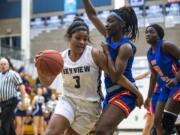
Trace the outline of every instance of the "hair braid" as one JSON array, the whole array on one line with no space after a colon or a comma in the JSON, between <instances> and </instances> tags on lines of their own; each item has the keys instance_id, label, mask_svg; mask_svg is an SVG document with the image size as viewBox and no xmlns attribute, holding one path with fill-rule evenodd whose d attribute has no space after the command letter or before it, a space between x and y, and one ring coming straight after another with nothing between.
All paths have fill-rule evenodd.
<instances>
[{"instance_id":1,"label":"hair braid","mask_svg":"<svg viewBox=\"0 0 180 135\"><path fill-rule=\"evenodd\" d=\"M127 35L131 40L135 40L138 33L138 22L137 17L132 7L128 6L124 6L126 7L123 7L119 9L114 10L113 12L114 12L121 17L123 17L121 18L125 21L126 27L125 25L124 33L125 31Z\"/></svg>"}]
</instances>

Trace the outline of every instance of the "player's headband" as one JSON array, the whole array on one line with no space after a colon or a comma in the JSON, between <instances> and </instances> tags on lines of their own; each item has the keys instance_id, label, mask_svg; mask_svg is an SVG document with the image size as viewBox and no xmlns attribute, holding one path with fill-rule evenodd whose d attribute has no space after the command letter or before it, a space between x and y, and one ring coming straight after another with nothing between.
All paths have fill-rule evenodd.
<instances>
[{"instance_id":1,"label":"player's headband","mask_svg":"<svg viewBox=\"0 0 180 135\"><path fill-rule=\"evenodd\" d=\"M110 15L111 16L112 16L116 17L119 21L124 22L125 22L121 16L120 16L116 13L115 12L111 12Z\"/></svg>"}]
</instances>

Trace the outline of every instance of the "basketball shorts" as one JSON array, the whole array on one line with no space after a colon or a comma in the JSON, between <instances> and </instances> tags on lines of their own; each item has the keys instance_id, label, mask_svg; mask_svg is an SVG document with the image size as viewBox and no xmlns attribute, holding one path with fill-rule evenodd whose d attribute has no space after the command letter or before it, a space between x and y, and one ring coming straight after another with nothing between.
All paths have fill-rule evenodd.
<instances>
[{"instance_id":1,"label":"basketball shorts","mask_svg":"<svg viewBox=\"0 0 180 135\"><path fill-rule=\"evenodd\" d=\"M156 107L160 93L153 93L152 98L147 110L147 115L154 115L156 110Z\"/></svg>"},{"instance_id":2,"label":"basketball shorts","mask_svg":"<svg viewBox=\"0 0 180 135\"><path fill-rule=\"evenodd\" d=\"M100 115L101 110L100 103L98 102L92 102L79 99L77 99L65 96L61 96L60 95L59 100L54 113L57 114L64 116L70 123L71 124L71 128L77 132L77 133L81 135L85 135L92 130L92 129L96 123Z\"/></svg>"},{"instance_id":3,"label":"basketball shorts","mask_svg":"<svg viewBox=\"0 0 180 135\"><path fill-rule=\"evenodd\" d=\"M170 97L174 98L172 99L179 102L180 102L180 83L179 83L174 87L172 88L169 96Z\"/></svg>"},{"instance_id":4,"label":"basketball shorts","mask_svg":"<svg viewBox=\"0 0 180 135\"><path fill-rule=\"evenodd\" d=\"M17 109L15 112L15 116L24 117L26 116L26 111L24 111Z\"/></svg>"},{"instance_id":5,"label":"basketball shorts","mask_svg":"<svg viewBox=\"0 0 180 135\"><path fill-rule=\"evenodd\" d=\"M180 85L178 82L178 84L170 89L165 87L164 86L163 90L160 95L158 100L163 102L167 102L167 100L171 97L175 100L179 102L180 102Z\"/></svg>"},{"instance_id":6,"label":"basketball shorts","mask_svg":"<svg viewBox=\"0 0 180 135\"><path fill-rule=\"evenodd\" d=\"M126 117L128 117L128 116L135 107L136 96L127 90L124 90L120 92L111 96L110 99L107 95L106 97L104 101L103 100L104 104L103 107L106 108L104 107L108 104L112 104L118 107L125 113Z\"/></svg>"}]
</instances>

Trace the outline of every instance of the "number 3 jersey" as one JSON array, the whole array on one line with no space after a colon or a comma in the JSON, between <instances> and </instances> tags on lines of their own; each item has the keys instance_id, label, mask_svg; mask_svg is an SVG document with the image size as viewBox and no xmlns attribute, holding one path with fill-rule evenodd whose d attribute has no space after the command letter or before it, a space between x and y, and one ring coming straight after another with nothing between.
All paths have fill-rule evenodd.
<instances>
[{"instance_id":1,"label":"number 3 jersey","mask_svg":"<svg viewBox=\"0 0 180 135\"><path fill-rule=\"evenodd\" d=\"M64 59L64 67L62 73L63 82L63 86L64 90L63 91L64 95L74 98L83 99L83 100L92 101L99 101L100 99L98 94L97 93L98 89L100 85L100 72L99 68L95 63L92 56L92 47L88 46L87 45L83 53L80 58L76 61L75 62L70 59L69 55L70 49L63 51L62 55Z\"/></svg>"}]
</instances>

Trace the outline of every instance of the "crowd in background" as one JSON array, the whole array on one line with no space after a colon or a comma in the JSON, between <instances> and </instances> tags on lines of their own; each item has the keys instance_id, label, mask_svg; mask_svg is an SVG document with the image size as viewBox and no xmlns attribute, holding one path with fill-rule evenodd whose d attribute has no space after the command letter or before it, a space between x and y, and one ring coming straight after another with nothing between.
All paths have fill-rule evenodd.
<instances>
[{"instance_id":1,"label":"crowd in background","mask_svg":"<svg viewBox=\"0 0 180 135\"><path fill-rule=\"evenodd\" d=\"M9 63L10 69L11 69L17 72L20 76L22 80L23 84L25 88L26 94L24 102L24 104L21 100L21 94L18 90L17 95L18 103L14 113L14 119L16 130L16 134L18 135L22 135L27 133L24 132L32 132L32 127L33 129L34 135L43 134L43 133L54 110L56 105L59 93L54 89L43 87L38 78L34 79L33 80L32 76L27 73L26 70L25 66L23 64L20 68L16 68L12 63L9 58L7 58Z\"/></svg>"}]
</instances>

